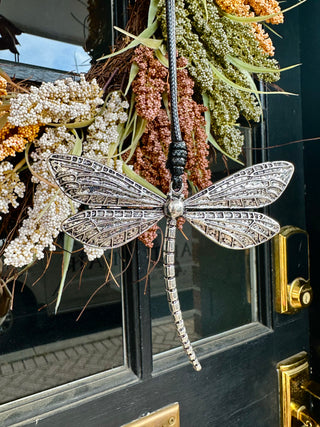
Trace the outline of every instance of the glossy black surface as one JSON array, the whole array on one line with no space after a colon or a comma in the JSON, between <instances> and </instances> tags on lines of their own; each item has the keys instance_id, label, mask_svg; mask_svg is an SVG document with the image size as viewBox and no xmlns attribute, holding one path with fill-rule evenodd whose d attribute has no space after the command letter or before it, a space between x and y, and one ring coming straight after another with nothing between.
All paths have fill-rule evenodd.
<instances>
[{"instance_id":1,"label":"glossy black surface","mask_svg":"<svg viewBox=\"0 0 320 427\"><path fill-rule=\"evenodd\" d=\"M258 290L259 322L208 340L196 348L204 369L197 374L186 361L181 350L175 350L155 358L152 371L151 319L148 292L144 296L144 281L136 282L145 275L147 264L147 253L143 248L138 249L136 261L126 278L124 304L128 363L133 372L120 370L105 378L95 387L91 380L81 386L72 385L65 391L53 391L49 400L35 396L30 405L11 405L10 421L29 420L25 425L55 426L60 425L77 426L81 425L117 427L142 415L177 401L180 405L181 426L186 427L251 426L260 427L275 427L279 425L278 388L276 366L278 362L309 347L308 311L289 316L273 313L273 301L271 245L266 244L258 250ZM305 226L303 151L301 145L284 146L285 143L303 138L302 115L302 97L272 96L266 102L265 123L255 131L257 148L272 146L281 144L282 148L258 151L254 161L283 159L295 163L296 172L287 192L268 212L283 225ZM282 66L301 62L300 32L310 20L316 30L317 14L314 9L316 2L311 1L286 15L286 23L280 28L284 40L276 40L278 55ZM279 85L289 91L301 93L300 79L302 70L296 69L283 75ZM316 108L312 114L315 124L319 122ZM312 34L305 41L305 49L312 38ZM314 156L313 161L317 163L319 156ZM310 73L313 65L310 58ZM302 13L302 7L309 7Z\"/></svg>"}]
</instances>

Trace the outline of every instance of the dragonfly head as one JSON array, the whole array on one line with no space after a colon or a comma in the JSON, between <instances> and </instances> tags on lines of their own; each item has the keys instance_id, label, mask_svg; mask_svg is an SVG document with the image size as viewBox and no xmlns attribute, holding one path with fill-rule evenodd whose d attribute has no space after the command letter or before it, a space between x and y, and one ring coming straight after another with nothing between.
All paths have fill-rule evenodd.
<instances>
[{"instance_id":1,"label":"dragonfly head","mask_svg":"<svg viewBox=\"0 0 320 427\"><path fill-rule=\"evenodd\" d=\"M167 196L167 199L164 206L164 212L166 216L167 217L171 219L176 219L184 214L184 200L183 191L182 187L179 191L175 191L171 188L170 187L170 191Z\"/></svg>"}]
</instances>

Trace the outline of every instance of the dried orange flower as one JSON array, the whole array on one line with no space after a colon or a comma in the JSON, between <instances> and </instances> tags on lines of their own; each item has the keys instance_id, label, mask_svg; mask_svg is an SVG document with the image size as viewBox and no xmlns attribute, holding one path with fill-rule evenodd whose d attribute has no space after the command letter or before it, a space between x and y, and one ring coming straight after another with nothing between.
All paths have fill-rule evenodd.
<instances>
[{"instance_id":1,"label":"dried orange flower","mask_svg":"<svg viewBox=\"0 0 320 427\"><path fill-rule=\"evenodd\" d=\"M261 24L256 23L252 23L253 30L255 38L259 41L260 46L263 50L268 56L274 56L274 53L275 49L273 45L272 41L269 36L264 30Z\"/></svg>"},{"instance_id":2,"label":"dried orange flower","mask_svg":"<svg viewBox=\"0 0 320 427\"><path fill-rule=\"evenodd\" d=\"M275 24L283 23L284 18L280 8L277 0L216 0L216 4L223 10L228 13L240 16L263 16L277 13L278 15L266 21ZM260 46L265 53L270 56L274 56L274 46L268 34L263 29L261 24L256 23L252 23L253 32L256 38L259 42Z\"/></svg>"},{"instance_id":3,"label":"dried orange flower","mask_svg":"<svg viewBox=\"0 0 320 427\"><path fill-rule=\"evenodd\" d=\"M278 12L281 12L281 9L277 0L245 0L245 3L249 5L253 9L256 16L264 16L279 13L278 15L266 21L266 22L270 23L275 24L283 23L284 19L283 14Z\"/></svg>"},{"instance_id":4,"label":"dried orange flower","mask_svg":"<svg viewBox=\"0 0 320 427\"><path fill-rule=\"evenodd\" d=\"M39 132L40 128L40 126L38 125L27 125L29 126L19 127L17 129L17 134L22 137L28 140L28 142L30 142L34 140L37 136Z\"/></svg>"},{"instance_id":5,"label":"dried orange flower","mask_svg":"<svg viewBox=\"0 0 320 427\"><path fill-rule=\"evenodd\" d=\"M7 89L6 91L7 86L7 82L4 78L0 76L0 96L3 96L7 95Z\"/></svg>"},{"instance_id":6,"label":"dried orange flower","mask_svg":"<svg viewBox=\"0 0 320 427\"><path fill-rule=\"evenodd\" d=\"M216 0L216 4L223 10L228 13L233 14L239 16L249 16L250 12L250 6L245 3L248 3L244 0Z\"/></svg>"},{"instance_id":7,"label":"dried orange flower","mask_svg":"<svg viewBox=\"0 0 320 427\"><path fill-rule=\"evenodd\" d=\"M37 125L32 125L21 127L17 127L6 122L6 124L0 131L0 161L4 159L9 156L15 156L15 152L22 152L24 149L26 144L34 140L37 136L41 127Z\"/></svg>"},{"instance_id":8,"label":"dried orange flower","mask_svg":"<svg viewBox=\"0 0 320 427\"><path fill-rule=\"evenodd\" d=\"M22 152L24 149L27 142L27 140L26 140L20 136L16 135L14 135L1 142L0 149L0 160L2 160L7 157L10 156L14 156L16 152Z\"/></svg>"}]
</instances>

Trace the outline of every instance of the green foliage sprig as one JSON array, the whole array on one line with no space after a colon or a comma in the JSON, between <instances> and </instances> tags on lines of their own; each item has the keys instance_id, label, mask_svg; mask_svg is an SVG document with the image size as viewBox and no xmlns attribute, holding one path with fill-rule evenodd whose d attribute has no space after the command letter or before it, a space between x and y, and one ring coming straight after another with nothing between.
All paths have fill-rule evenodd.
<instances>
[{"instance_id":1,"label":"green foliage sprig","mask_svg":"<svg viewBox=\"0 0 320 427\"><path fill-rule=\"evenodd\" d=\"M268 58L261 49L249 25L234 21L221 14L218 8L212 0L206 0L204 4L203 0L176 0L176 24L177 48L180 54L189 60L187 67L196 85L197 90L208 97L211 122L211 131L219 146L232 157L238 158L243 144L243 137L239 129L235 127L240 116L248 120L259 121L262 113L260 105L255 94L257 92L248 69L230 61L231 56L240 60L245 65L266 70L258 76L269 83L279 80L278 64L276 60ZM166 37L165 0L159 0L157 16L164 38Z\"/></svg>"}]
</instances>

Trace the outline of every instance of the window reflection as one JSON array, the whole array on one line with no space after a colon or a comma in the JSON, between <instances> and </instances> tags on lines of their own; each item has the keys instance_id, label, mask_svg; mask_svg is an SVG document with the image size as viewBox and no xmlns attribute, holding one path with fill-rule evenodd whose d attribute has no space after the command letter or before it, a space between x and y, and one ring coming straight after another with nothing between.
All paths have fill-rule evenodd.
<instances>
[{"instance_id":1,"label":"window reflection","mask_svg":"<svg viewBox=\"0 0 320 427\"><path fill-rule=\"evenodd\" d=\"M103 15L106 25L110 24L112 6L108 2L108 8L101 9L101 5L92 6L90 1L82 0L57 0L53 1L47 0L3 0L0 5L1 20L0 24L2 28L0 48L0 59L19 62L23 64L34 65L62 71L85 72L90 68L90 58L83 48L86 44L86 40L91 32L92 10L98 15ZM104 44L109 45L111 38ZM28 79L29 75L24 77Z\"/></svg>"},{"instance_id":2,"label":"window reflection","mask_svg":"<svg viewBox=\"0 0 320 427\"><path fill-rule=\"evenodd\" d=\"M111 252L107 250L105 257L88 263L82 251L76 251L72 256L66 284L57 315L55 312L55 304L61 276L62 255L53 254L49 267L46 260L39 262L19 281L10 285L10 290L14 295L14 307L5 318L0 319L0 404L44 390L124 364L121 296L122 268L121 249ZM113 3L109 1L47 0L40 2L36 0L2 0L0 8L0 13L18 28L17 36L19 57L8 50L0 50L0 59L11 61L19 60L20 63L69 72L84 73L89 70L91 59L81 46L85 46L94 58L109 52L109 47L112 43L113 13ZM34 77L32 69L27 69L26 74L18 77L27 80ZM12 64L12 75L17 75L18 64ZM111 274L107 274L112 263Z\"/></svg>"},{"instance_id":3,"label":"window reflection","mask_svg":"<svg viewBox=\"0 0 320 427\"><path fill-rule=\"evenodd\" d=\"M176 246L176 274L179 297L188 334L191 341L217 334L251 322L252 318L251 297L251 271L254 267L251 262L251 251L232 251L216 245L188 224L185 224L183 229L188 239L178 232ZM175 326L169 312L164 286L162 268L161 263L150 276L152 317L153 321L153 352L158 353L178 346L179 342L176 336Z\"/></svg>"},{"instance_id":4,"label":"window reflection","mask_svg":"<svg viewBox=\"0 0 320 427\"><path fill-rule=\"evenodd\" d=\"M88 71L90 67L90 61L91 59L81 46L62 42L46 38L24 33L17 37L20 44L18 47L19 55L19 62L24 64L35 65L47 68L80 73L84 73ZM0 59L15 61L15 55L8 50L0 50Z\"/></svg>"},{"instance_id":5,"label":"window reflection","mask_svg":"<svg viewBox=\"0 0 320 427\"><path fill-rule=\"evenodd\" d=\"M73 255L60 307L56 316L54 313L55 301L61 275L61 255L54 254L45 274L41 277L42 272L46 269L46 261L38 262L21 281L15 284L13 309L0 327L0 403L5 402L119 366L124 363L123 352L121 299L121 292L115 281L121 284L121 250L114 250L112 256L112 273L115 279L105 284L108 267L103 258L87 263L81 250ZM108 250L105 255L109 264L111 260L111 254ZM86 306L79 319L80 312Z\"/></svg>"},{"instance_id":6,"label":"window reflection","mask_svg":"<svg viewBox=\"0 0 320 427\"><path fill-rule=\"evenodd\" d=\"M176 251L176 276L180 302L187 331L191 342L203 338L215 335L241 326L256 321L256 278L255 249L239 251L224 248L212 242L186 222L183 227L184 236L177 230ZM153 354L159 353L181 345L176 336L175 326L168 308L163 276L162 259L149 277L151 292L151 298L153 342ZM226 177L226 166L219 158L213 167L213 182ZM247 147L251 147L251 132L250 128L243 128ZM228 161L229 174L241 169L241 165ZM155 243L153 259L156 259L161 245L160 235ZM251 163L250 151L247 152L246 165ZM166 224L162 222L162 232Z\"/></svg>"}]
</instances>

